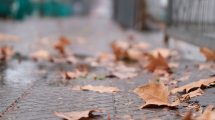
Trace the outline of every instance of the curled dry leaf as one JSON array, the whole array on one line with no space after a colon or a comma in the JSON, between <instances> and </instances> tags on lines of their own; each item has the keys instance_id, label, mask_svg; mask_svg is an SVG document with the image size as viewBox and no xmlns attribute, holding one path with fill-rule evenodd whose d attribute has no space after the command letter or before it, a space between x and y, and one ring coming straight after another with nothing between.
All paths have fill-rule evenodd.
<instances>
[{"instance_id":1,"label":"curled dry leaf","mask_svg":"<svg viewBox=\"0 0 215 120\"><path fill-rule=\"evenodd\" d=\"M124 118L128 120L135 120L133 119L132 119L130 115L125 115L122 117L120 118Z\"/></svg>"},{"instance_id":2,"label":"curled dry leaf","mask_svg":"<svg viewBox=\"0 0 215 120\"><path fill-rule=\"evenodd\" d=\"M148 43L142 42L138 42L140 43L133 44L131 47L138 50L143 50L147 49L150 45Z\"/></svg>"},{"instance_id":3,"label":"curled dry leaf","mask_svg":"<svg viewBox=\"0 0 215 120\"><path fill-rule=\"evenodd\" d=\"M155 58L159 57L158 54L159 52L164 58L168 58L170 55L170 50L166 48L157 48L151 51L148 52Z\"/></svg>"},{"instance_id":4,"label":"curled dry leaf","mask_svg":"<svg viewBox=\"0 0 215 120\"><path fill-rule=\"evenodd\" d=\"M3 46L0 48L0 59L4 59L11 58L14 54L13 47Z\"/></svg>"},{"instance_id":5,"label":"curled dry leaf","mask_svg":"<svg viewBox=\"0 0 215 120\"><path fill-rule=\"evenodd\" d=\"M158 57L153 59L152 61L151 59L151 61L145 68L149 70L161 69L162 70L167 70L171 69L169 68L167 59L163 57L160 53L158 53Z\"/></svg>"},{"instance_id":6,"label":"curled dry leaf","mask_svg":"<svg viewBox=\"0 0 215 120\"><path fill-rule=\"evenodd\" d=\"M209 105L205 110L203 114L195 119L192 118L192 110L191 110L186 114L182 120L215 120L215 111L212 111L213 105Z\"/></svg>"},{"instance_id":7,"label":"curled dry leaf","mask_svg":"<svg viewBox=\"0 0 215 120\"><path fill-rule=\"evenodd\" d=\"M105 76L108 77L116 77L120 79L130 79L135 77L138 76L138 73L130 73L128 72L124 73L115 72L110 75Z\"/></svg>"},{"instance_id":8,"label":"curled dry leaf","mask_svg":"<svg viewBox=\"0 0 215 120\"><path fill-rule=\"evenodd\" d=\"M184 120L192 120L192 109L181 119Z\"/></svg>"},{"instance_id":9,"label":"curled dry leaf","mask_svg":"<svg viewBox=\"0 0 215 120\"><path fill-rule=\"evenodd\" d=\"M180 82L181 81L185 81L189 79L190 77L190 75L189 75L182 77L176 80L176 81Z\"/></svg>"},{"instance_id":10,"label":"curled dry leaf","mask_svg":"<svg viewBox=\"0 0 215 120\"><path fill-rule=\"evenodd\" d=\"M104 113L105 111L106 110L101 110L97 109L95 110L90 110L78 112L75 112L63 113L56 111L52 111L56 116L69 120L78 120L82 118L88 118L93 115L91 114L94 112Z\"/></svg>"},{"instance_id":11,"label":"curled dry leaf","mask_svg":"<svg viewBox=\"0 0 215 120\"><path fill-rule=\"evenodd\" d=\"M71 43L67 38L63 37L62 36L59 40L59 42L55 45L55 49L57 49L60 53L64 54L65 52L64 47L71 44Z\"/></svg>"},{"instance_id":12,"label":"curled dry leaf","mask_svg":"<svg viewBox=\"0 0 215 120\"><path fill-rule=\"evenodd\" d=\"M0 33L0 41L9 41L18 42L20 39L18 36L10 35L2 33Z\"/></svg>"},{"instance_id":13,"label":"curled dry leaf","mask_svg":"<svg viewBox=\"0 0 215 120\"><path fill-rule=\"evenodd\" d=\"M66 71L65 75L67 79L75 79L81 77L85 77L87 75L88 71L86 67L82 65L81 65L77 67L76 68L73 72L67 71ZM82 68L82 71L79 69Z\"/></svg>"},{"instance_id":14,"label":"curled dry leaf","mask_svg":"<svg viewBox=\"0 0 215 120\"><path fill-rule=\"evenodd\" d=\"M74 64L78 62L78 59L74 56L68 56L66 59L68 63Z\"/></svg>"},{"instance_id":15,"label":"curled dry leaf","mask_svg":"<svg viewBox=\"0 0 215 120\"><path fill-rule=\"evenodd\" d=\"M130 44L128 42L121 40L118 40L114 41L111 45L111 46L115 55L117 59L121 59L120 58L128 55L126 55L126 51L130 46Z\"/></svg>"},{"instance_id":16,"label":"curled dry leaf","mask_svg":"<svg viewBox=\"0 0 215 120\"><path fill-rule=\"evenodd\" d=\"M179 99L176 101L170 104L169 101L168 91L168 87L165 86L160 80L159 84L157 84L153 82L150 79L149 81L149 85L144 86L134 89L133 91L139 95L146 103L145 105L141 105L140 109L141 108L152 106L165 106L172 107L176 106L180 104L180 100Z\"/></svg>"},{"instance_id":17,"label":"curled dry leaf","mask_svg":"<svg viewBox=\"0 0 215 120\"><path fill-rule=\"evenodd\" d=\"M215 68L215 65L209 65L199 64L198 66L199 70L206 69L208 69Z\"/></svg>"},{"instance_id":18,"label":"curled dry leaf","mask_svg":"<svg viewBox=\"0 0 215 120\"><path fill-rule=\"evenodd\" d=\"M195 119L196 120L215 120L215 111L212 111L212 110L214 106L213 105L209 105L205 110L203 114Z\"/></svg>"},{"instance_id":19,"label":"curled dry leaf","mask_svg":"<svg viewBox=\"0 0 215 120\"><path fill-rule=\"evenodd\" d=\"M115 66L106 68L110 71L115 71L128 72L136 72L137 70L137 69L133 67L129 67L124 64L122 64Z\"/></svg>"},{"instance_id":20,"label":"curled dry leaf","mask_svg":"<svg viewBox=\"0 0 215 120\"><path fill-rule=\"evenodd\" d=\"M172 63L174 62L168 64L170 68L178 68L179 67L179 63Z\"/></svg>"},{"instance_id":21,"label":"curled dry leaf","mask_svg":"<svg viewBox=\"0 0 215 120\"><path fill-rule=\"evenodd\" d=\"M215 59L215 55L214 51L211 50L207 48L203 47L200 49L200 51L203 55L204 54L207 60L207 62L214 61Z\"/></svg>"},{"instance_id":22,"label":"curled dry leaf","mask_svg":"<svg viewBox=\"0 0 215 120\"><path fill-rule=\"evenodd\" d=\"M126 51L126 55L132 60L148 61L150 60L151 56L145 53L143 53L143 52L136 49L131 49L133 48L129 49Z\"/></svg>"},{"instance_id":23,"label":"curled dry leaf","mask_svg":"<svg viewBox=\"0 0 215 120\"><path fill-rule=\"evenodd\" d=\"M46 59L50 56L50 52L46 50L39 50L29 55L31 56L31 57L39 59Z\"/></svg>"},{"instance_id":24,"label":"curled dry leaf","mask_svg":"<svg viewBox=\"0 0 215 120\"><path fill-rule=\"evenodd\" d=\"M105 92L109 93L113 93L119 91L120 91L120 90L114 87L102 86L98 86L86 85L82 87L80 87L78 86L74 88L71 89L75 90L79 90L88 91L88 90L92 91L96 91L101 93Z\"/></svg>"},{"instance_id":25,"label":"curled dry leaf","mask_svg":"<svg viewBox=\"0 0 215 120\"><path fill-rule=\"evenodd\" d=\"M181 96L184 98L187 96L191 97L189 98L200 96L204 94L203 90L200 88L198 88L198 89L187 94Z\"/></svg>"},{"instance_id":26,"label":"curled dry leaf","mask_svg":"<svg viewBox=\"0 0 215 120\"><path fill-rule=\"evenodd\" d=\"M215 82L215 77L212 78L202 79L196 82L193 82L186 85L182 86L178 88L176 88L170 91L170 94L174 94L180 91L186 90L186 93L188 93L190 89L197 87L201 87L199 88L209 85L211 83Z\"/></svg>"}]
</instances>

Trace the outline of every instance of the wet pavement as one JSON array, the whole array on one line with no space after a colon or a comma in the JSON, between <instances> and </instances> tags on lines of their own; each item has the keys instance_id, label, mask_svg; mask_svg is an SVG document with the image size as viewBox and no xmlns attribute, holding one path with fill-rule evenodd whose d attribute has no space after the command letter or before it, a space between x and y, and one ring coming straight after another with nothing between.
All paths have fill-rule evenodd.
<instances>
[{"instance_id":1,"label":"wet pavement","mask_svg":"<svg viewBox=\"0 0 215 120\"><path fill-rule=\"evenodd\" d=\"M16 58L5 63L0 63L0 112L3 116L0 119L5 120L36 120L41 119L60 120L61 118L56 117L52 112L52 110L63 112L80 111L99 108L100 109L106 109L110 114L110 118L116 120L125 115L130 115L134 120L143 119L181 119L181 117L176 115L179 113L184 114L189 110L181 106L174 108L146 108L138 110L141 104L145 104L145 102L135 93L130 90L148 84L148 79L155 81L156 76L154 76L148 73L141 73L137 78L121 80L114 78L106 78L102 80L86 79L88 80L72 80L60 79L56 77L60 68L64 71L68 70L72 71L78 65L65 63L59 64L48 62L37 62L30 60L23 60L20 64ZM0 32L20 36L21 40L20 42L16 42L0 41L0 45L13 45L16 51L27 54L39 48L40 46L34 49L35 46L30 46L34 43L42 39L50 38L54 40L58 39L62 35L70 38L83 36L88 41L84 44L72 44L70 47L76 55L81 58L89 56L96 56L99 51L111 52L110 43L116 39L126 39L130 34L134 34L137 41L145 41L151 44L151 49L158 47L168 47L162 42L163 36L162 32L144 33L128 30L127 31L123 30L112 21L109 20L80 18L72 18L52 20L53 19L33 20L28 20L20 22L14 21L0 22ZM191 82L196 81L202 78L209 78L211 74L215 73L212 69L204 70L199 71L196 65L201 63L205 59L198 53L198 47L186 44L187 48L180 53L183 54L182 59L178 61L181 65L175 70L179 75L172 77L175 79L182 77L186 75L191 75L187 81L179 82L179 86L185 85ZM123 91L115 93L101 93L90 91L76 91L68 89L77 86L89 85L103 85L115 87ZM215 88L204 89L205 95L194 98L191 98L190 102L199 101L199 104L204 108L210 105L215 105L215 98L214 94ZM89 65L86 65L91 73L108 73L104 67L93 67ZM175 49L186 43L178 42L177 42L169 47ZM107 119L107 114L102 114L99 116L94 117L91 119ZM199 59L191 59L192 54L194 54L194 58L198 55ZM171 103L174 99L170 99Z\"/></svg>"}]
</instances>

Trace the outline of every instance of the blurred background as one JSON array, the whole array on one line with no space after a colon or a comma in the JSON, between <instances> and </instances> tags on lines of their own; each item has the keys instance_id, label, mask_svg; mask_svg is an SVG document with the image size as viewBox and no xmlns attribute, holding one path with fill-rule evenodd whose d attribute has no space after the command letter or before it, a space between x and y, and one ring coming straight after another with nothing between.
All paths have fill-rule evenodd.
<instances>
[{"instance_id":1,"label":"blurred background","mask_svg":"<svg viewBox=\"0 0 215 120\"><path fill-rule=\"evenodd\" d=\"M30 18L51 17L55 18L56 17L84 16L90 16L103 17L113 19L117 22L124 27L129 28L133 28L142 30L143 29L156 29L158 26L153 23L158 23L160 24L166 21L166 12L168 0L0 0L0 17L3 19L9 19L22 20Z\"/></svg>"},{"instance_id":2,"label":"blurred background","mask_svg":"<svg viewBox=\"0 0 215 120\"><path fill-rule=\"evenodd\" d=\"M60 18L77 18L77 16L81 16L85 19L94 18L103 18L98 20L102 20L107 19L113 21L123 29L133 29L141 31L163 31L164 35L163 39L168 43L169 37L173 37L201 47L206 47L211 49L215 51L215 49L213 46L215 43L215 38L214 34L215 30L215 17L214 13L215 9L215 0L0 0L0 18L4 20L21 21L28 19L34 19L49 18L53 19Z\"/></svg>"}]
</instances>

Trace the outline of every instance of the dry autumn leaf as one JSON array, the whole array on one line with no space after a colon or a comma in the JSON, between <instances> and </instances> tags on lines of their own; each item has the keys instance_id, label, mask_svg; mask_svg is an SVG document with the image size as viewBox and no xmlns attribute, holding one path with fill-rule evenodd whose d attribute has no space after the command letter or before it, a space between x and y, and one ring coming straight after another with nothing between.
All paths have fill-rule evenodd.
<instances>
[{"instance_id":1,"label":"dry autumn leaf","mask_svg":"<svg viewBox=\"0 0 215 120\"><path fill-rule=\"evenodd\" d=\"M65 77L68 79L75 79L81 77L85 77L87 75L88 71L86 67L82 65L81 65L77 67L76 68L73 72L67 71L66 70ZM79 69L82 68L82 71Z\"/></svg>"},{"instance_id":2,"label":"dry autumn leaf","mask_svg":"<svg viewBox=\"0 0 215 120\"><path fill-rule=\"evenodd\" d=\"M151 51L148 52L155 58L159 57L158 54L159 52L164 58L168 58L170 55L170 50L166 48L157 48Z\"/></svg>"},{"instance_id":3,"label":"dry autumn leaf","mask_svg":"<svg viewBox=\"0 0 215 120\"><path fill-rule=\"evenodd\" d=\"M205 110L203 114L195 119L196 120L215 120L215 111L212 111L212 110L214 106L213 105L209 105Z\"/></svg>"},{"instance_id":4,"label":"dry autumn leaf","mask_svg":"<svg viewBox=\"0 0 215 120\"><path fill-rule=\"evenodd\" d=\"M35 52L30 55L31 57L39 59L47 59L50 55L49 51L45 50L39 50Z\"/></svg>"},{"instance_id":5,"label":"dry autumn leaf","mask_svg":"<svg viewBox=\"0 0 215 120\"><path fill-rule=\"evenodd\" d=\"M14 55L13 47L3 46L0 48L0 59L4 59L3 60L5 59L10 58Z\"/></svg>"},{"instance_id":6,"label":"dry autumn leaf","mask_svg":"<svg viewBox=\"0 0 215 120\"><path fill-rule=\"evenodd\" d=\"M206 69L208 69L215 68L215 65L211 65L199 64L198 66L199 70Z\"/></svg>"},{"instance_id":7,"label":"dry autumn leaf","mask_svg":"<svg viewBox=\"0 0 215 120\"><path fill-rule=\"evenodd\" d=\"M120 79L130 79L135 77L138 76L138 73L130 73L128 72L124 73L115 72L110 75L105 76L108 77L116 77Z\"/></svg>"},{"instance_id":8,"label":"dry autumn leaf","mask_svg":"<svg viewBox=\"0 0 215 120\"><path fill-rule=\"evenodd\" d=\"M192 109L181 119L184 120L192 120Z\"/></svg>"},{"instance_id":9,"label":"dry autumn leaf","mask_svg":"<svg viewBox=\"0 0 215 120\"><path fill-rule=\"evenodd\" d=\"M176 80L176 81L180 82L178 81L185 81L189 79L190 77L190 75L189 75L182 77Z\"/></svg>"},{"instance_id":10,"label":"dry autumn leaf","mask_svg":"<svg viewBox=\"0 0 215 120\"><path fill-rule=\"evenodd\" d=\"M109 93L113 93L119 91L120 91L120 90L114 87L102 86L98 86L86 85L82 87L80 87L78 86L74 88L71 89L75 90L79 90L88 91L88 90L92 91L96 91L101 93L105 92Z\"/></svg>"},{"instance_id":11,"label":"dry autumn leaf","mask_svg":"<svg viewBox=\"0 0 215 120\"><path fill-rule=\"evenodd\" d=\"M186 93L188 93L190 89L197 87L201 87L199 88L209 85L211 83L215 82L215 77L212 78L202 79L196 82L193 82L188 84L184 86L182 86L178 88L176 88L170 91L170 94L174 94L180 91L186 90Z\"/></svg>"},{"instance_id":12,"label":"dry autumn leaf","mask_svg":"<svg viewBox=\"0 0 215 120\"><path fill-rule=\"evenodd\" d=\"M133 119L132 119L130 115L125 115L122 117L120 118L124 118L128 120L135 120Z\"/></svg>"},{"instance_id":13,"label":"dry autumn leaf","mask_svg":"<svg viewBox=\"0 0 215 120\"><path fill-rule=\"evenodd\" d=\"M148 61L151 57L152 56L148 56L150 55L144 53L141 51L134 49L129 49L126 51L126 55L132 60Z\"/></svg>"},{"instance_id":14,"label":"dry autumn leaf","mask_svg":"<svg viewBox=\"0 0 215 120\"><path fill-rule=\"evenodd\" d=\"M188 112L189 113L185 115L182 120L215 120L215 111L212 111L213 105L209 105L205 110L203 114L195 119L192 118L192 110Z\"/></svg>"},{"instance_id":15,"label":"dry autumn leaf","mask_svg":"<svg viewBox=\"0 0 215 120\"><path fill-rule=\"evenodd\" d=\"M187 94L181 96L184 98L188 96L188 94L190 98L200 96L204 94L203 90L200 88L198 88L198 89Z\"/></svg>"},{"instance_id":16,"label":"dry autumn leaf","mask_svg":"<svg viewBox=\"0 0 215 120\"><path fill-rule=\"evenodd\" d=\"M64 54L65 52L64 47L71 44L71 43L67 38L63 37L62 36L59 40L59 42L55 45L55 49L57 49L60 53Z\"/></svg>"},{"instance_id":17,"label":"dry autumn leaf","mask_svg":"<svg viewBox=\"0 0 215 120\"><path fill-rule=\"evenodd\" d=\"M149 81L149 85L144 86L137 88L133 90L131 91L133 91L139 95L146 103L145 105L141 105L140 109L141 108L152 106L165 106L172 107L176 106L180 104L180 100L178 100L170 104L169 101L168 91L168 87L165 86L160 80L159 84L157 84L153 82L150 79Z\"/></svg>"},{"instance_id":18,"label":"dry autumn leaf","mask_svg":"<svg viewBox=\"0 0 215 120\"><path fill-rule=\"evenodd\" d=\"M101 110L97 109L95 110L90 110L78 112L75 112L63 113L56 111L52 111L56 116L69 120L78 120L82 118L88 118L93 115L91 114L94 112L104 113L105 111L106 110Z\"/></svg>"},{"instance_id":19,"label":"dry autumn leaf","mask_svg":"<svg viewBox=\"0 0 215 120\"><path fill-rule=\"evenodd\" d=\"M211 50L207 48L203 47L200 49L200 51L203 55L204 54L207 60L206 59L207 62L214 61L215 59L215 55L214 51Z\"/></svg>"},{"instance_id":20,"label":"dry autumn leaf","mask_svg":"<svg viewBox=\"0 0 215 120\"><path fill-rule=\"evenodd\" d=\"M124 64L121 64L111 67L106 68L110 71L115 71L128 72L135 72L138 70L134 67L129 67Z\"/></svg>"},{"instance_id":21,"label":"dry autumn leaf","mask_svg":"<svg viewBox=\"0 0 215 120\"><path fill-rule=\"evenodd\" d=\"M118 40L114 41L111 45L111 46L115 55L117 59L121 59L120 58L128 55L126 55L126 51L130 46L130 44L128 42L121 40Z\"/></svg>"},{"instance_id":22,"label":"dry autumn leaf","mask_svg":"<svg viewBox=\"0 0 215 120\"><path fill-rule=\"evenodd\" d=\"M142 42L138 42L140 43L133 44L131 47L135 49L142 50L143 50L147 49L150 45L148 43Z\"/></svg>"},{"instance_id":23,"label":"dry autumn leaf","mask_svg":"<svg viewBox=\"0 0 215 120\"><path fill-rule=\"evenodd\" d=\"M162 56L159 52L158 55L158 57L153 59L152 61L151 59L151 61L145 68L149 70L159 69L163 70L167 70L171 69L169 68L167 59L163 57Z\"/></svg>"}]
</instances>

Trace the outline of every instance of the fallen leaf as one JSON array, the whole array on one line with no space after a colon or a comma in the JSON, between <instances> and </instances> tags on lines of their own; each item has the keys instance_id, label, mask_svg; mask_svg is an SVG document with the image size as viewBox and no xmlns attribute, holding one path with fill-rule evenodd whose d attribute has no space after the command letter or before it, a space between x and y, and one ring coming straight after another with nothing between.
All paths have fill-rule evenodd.
<instances>
[{"instance_id":1,"label":"fallen leaf","mask_svg":"<svg viewBox=\"0 0 215 120\"><path fill-rule=\"evenodd\" d=\"M152 74L155 75L164 75L169 73L165 70L159 69L155 69Z\"/></svg>"},{"instance_id":2,"label":"fallen leaf","mask_svg":"<svg viewBox=\"0 0 215 120\"><path fill-rule=\"evenodd\" d=\"M170 63L167 65L171 68L178 68L179 67L179 63Z\"/></svg>"},{"instance_id":3,"label":"fallen leaf","mask_svg":"<svg viewBox=\"0 0 215 120\"><path fill-rule=\"evenodd\" d=\"M192 117L192 109L181 119L184 120L193 120Z\"/></svg>"},{"instance_id":4,"label":"fallen leaf","mask_svg":"<svg viewBox=\"0 0 215 120\"><path fill-rule=\"evenodd\" d=\"M166 48L157 48L151 51L149 51L150 55L151 53L154 58L160 57L158 55L159 52L164 58L168 58L170 55L170 50Z\"/></svg>"},{"instance_id":5,"label":"fallen leaf","mask_svg":"<svg viewBox=\"0 0 215 120\"><path fill-rule=\"evenodd\" d=\"M66 59L68 63L74 64L78 62L78 59L74 56L70 56L66 58Z\"/></svg>"},{"instance_id":6,"label":"fallen leaf","mask_svg":"<svg viewBox=\"0 0 215 120\"><path fill-rule=\"evenodd\" d=\"M8 58L14 57L13 56L14 54L13 47L3 46L0 48L0 59L5 60Z\"/></svg>"},{"instance_id":7,"label":"fallen leaf","mask_svg":"<svg viewBox=\"0 0 215 120\"><path fill-rule=\"evenodd\" d=\"M195 119L192 118L192 110L189 111L188 114L186 114L182 120L215 120L215 111L212 111L213 105L209 105L205 110L203 114Z\"/></svg>"},{"instance_id":8,"label":"fallen leaf","mask_svg":"<svg viewBox=\"0 0 215 120\"><path fill-rule=\"evenodd\" d=\"M7 41L18 42L20 39L18 36L10 35L2 33L0 33L0 41Z\"/></svg>"},{"instance_id":9,"label":"fallen leaf","mask_svg":"<svg viewBox=\"0 0 215 120\"><path fill-rule=\"evenodd\" d=\"M128 120L135 120L133 119L132 119L130 115L125 115L122 117L120 118L124 118Z\"/></svg>"},{"instance_id":10,"label":"fallen leaf","mask_svg":"<svg viewBox=\"0 0 215 120\"><path fill-rule=\"evenodd\" d=\"M203 95L204 93L202 89L200 88L198 88L198 89L187 94L181 96L184 98L187 96L189 96L191 98Z\"/></svg>"},{"instance_id":11,"label":"fallen leaf","mask_svg":"<svg viewBox=\"0 0 215 120\"><path fill-rule=\"evenodd\" d=\"M114 41L111 45L113 51L117 59L121 59L123 57L128 56L126 55L126 51L130 46L131 45L127 42L122 40L118 40Z\"/></svg>"},{"instance_id":12,"label":"fallen leaf","mask_svg":"<svg viewBox=\"0 0 215 120\"><path fill-rule=\"evenodd\" d=\"M170 91L170 94L175 94L177 92L181 91L186 90L186 93L188 93L190 89L197 87L201 87L199 88L209 85L211 83L215 82L215 77L212 78L202 79L196 82L193 82L186 85L182 86L178 88L176 88Z\"/></svg>"},{"instance_id":13,"label":"fallen leaf","mask_svg":"<svg viewBox=\"0 0 215 120\"><path fill-rule=\"evenodd\" d=\"M35 52L30 54L31 57L39 59L46 59L50 56L50 52L46 50L39 50Z\"/></svg>"},{"instance_id":14,"label":"fallen leaf","mask_svg":"<svg viewBox=\"0 0 215 120\"><path fill-rule=\"evenodd\" d=\"M76 67L74 71L73 72L67 71L66 70L65 77L68 79L75 79L81 77L85 77L87 75L88 71L86 67L82 65L81 65L77 67ZM82 68L82 71L79 69Z\"/></svg>"},{"instance_id":15,"label":"fallen leaf","mask_svg":"<svg viewBox=\"0 0 215 120\"><path fill-rule=\"evenodd\" d=\"M147 49L150 45L148 43L142 42L138 42L140 43L133 44L131 47L138 50L143 50Z\"/></svg>"},{"instance_id":16,"label":"fallen leaf","mask_svg":"<svg viewBox=\"0 0 215 120\"><path fill-rule=\"evenodd\" d=\"M190 77L190 75L188 75L183 77L182 77L176 80L177 81L181 81L179 82L184 81L185 81L189 79Z\"/></svg>"},{"instance_id":17,"label":"fallen leaf","mask_svg":"<svg viewBox=\"0 0 215 120\"><path fill-rule=\"evenodd\" d=\"M110 71L115 71L128 72L136 72L137 70L137 69L133 67L129 67L124 64L122 64L115 66L106 68Z\"/></svg>"},{"instance_id":18,"label":"fallen leaf","mask_svg":"<svg viewBox=\"0 0 215 120\"><path fill-rule=\"evenodd\" d=\"M95 110L90 110L78 112L75 112L63 113L56 111L52 111L56 116L69 120L78 120L82 118L88 118L93 115L91 114L94 112L104 113L104 110L101 110L97 109Z\"/></svg>"},{"instance_id":19,"label":"fallen leaf","mask_svg":"<svg viewBox=\"0 0 215 120\"><path fill-rule=\"evenodd\" d=\"M200 51L203 55L204 54L207 59L206 61L208 62L213 61L215 60L215 55L214 51L211 50L207 48L203 47L200 49Z\"/></svg>"},{"instance_id":20,"label":"fallen leaf","mask_svg":"<svg viewBox=\"0 0 215 120\"><path fill-rule=\"evenodd\" d=\"M105 76L108 77L116 77L120 79L130 79L135 77L138 76L138 73L130 73L128 72L124 73L115 72L110 75Z\"/></svg>"},{"instance_id":21,"label":"fallen leaf","mask_svg":"<svg viewBox=\"0 0 215 120\"><path fill-rule=\"evenodd\" d=\"M205 110L203 114L195 119L196 120L215 120L215 111L212 111L212 110L214 106L213 105L209 105Z\"/></svg>"},{"instance_id":22,"label":"fallen leaf","mask_svg":"<svg viewBox=\"0 0 215 120\"><path fill-rule=\"evenodd\" d=\"M102 86L98 86L86 85L82 87L78 86L74 88L71 89L76 90L80 90L87 91L87 90L100 92L101 93L105 92L109 93L113 93L119 91L120 91L120 90L114 87Z\"/></svg>"},{"instance_id":23,"label":"fallen leaf","mask_svg":"<svg viewBox=\"0 0 215 120\"><path fill-rule=\"evenodd\" d=\"M199 64L198 66L199 70L206 69L208 69L215 68L215 65L211 65Z\"/></svg>"},{"instance_id":24,"label":"fallen leaf","mask_svg":"<svg viewBox=\"0 0 215 120\"><path fill-rule=\"evenodd\" d=\"M146 103L145 105L141 105L140 109L141 108L142 108L150 106L165 106L172 107L176 106L180 104L180 100L179 99L176 101L170 104L169 101L168 91L168 87L165 86L160 80L159 84L157 84L153 82L150 79L149 81L149 85L144 86L137 88L133 90L131 91L133 91L139 95Z\"/></svg>"},{"instance_id":25,"label":"fallen leaf","mask_svg":"<svg viewBox=\"0 0 215 120\"><path fill-rule=\"evenodd\" d=\"M158 54L158 57L153 59L152 61L151 59L151 61L145 68L149 70L161 69L162 70L169 70L170 69L168 65L167 59L166 59L163 57L162 56L159 52Z\"/></svg>"},{"instance_id":26,"label":"fallen leaf","mask_svg":"<svg viewBox=\"0 0 215 120\"><path fill-rule=\"evenodd\" d=\"M58 42L55 46L55 50L56 48L60 53L64 54L65 52L64 47L71 44L71 43L68 39L64 37L60 37L59 41Z\"/></svg>"},{"instance_id":27,"label":"fallen leaf","mask_svg":"<svg viewBox=\"0 0 215 120\"><path fill-rule=\"evenodd\" d=\"M144 53L144 52L134 49L130 48L132 49L128 49L126 52L126 54L128 57L129 58L132 60L135 60L146 61L150 60L151 56L149 56L149 55Z\"/></svg>"}]
</instances>

